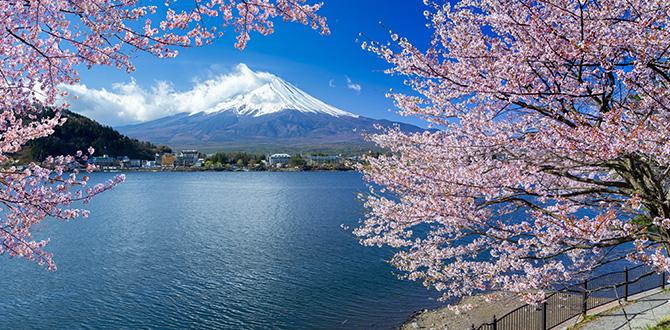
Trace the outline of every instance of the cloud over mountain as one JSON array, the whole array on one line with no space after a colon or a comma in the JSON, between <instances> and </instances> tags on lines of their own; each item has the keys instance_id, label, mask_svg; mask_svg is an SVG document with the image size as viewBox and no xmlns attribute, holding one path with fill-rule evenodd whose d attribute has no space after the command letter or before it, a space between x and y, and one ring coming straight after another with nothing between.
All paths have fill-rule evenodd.
<instances>
[{"instance_id":1,"label":"cloud over mountain","mask_svg":"<svg viewBox=\"0 0 670 330\"><path fill-rule=\"evenodd\" d=\"M360 93L362 89L362 87L360 84L356 83L354 83L347 75L346 79L346 83L347 87L348 88L355 91L356 93Z\"/></svg>"},{"instance_id":2,"label":"cloud over mountain","mask_svg":"<svg viewBox=\"0 0 670 330\"><path fill-rule=\"evenodd\" d=\"M114 83L111 89L99 89L91 88L83 84L64 86L71 96L75 96L76 100L70 100L72 110L108 125L117 126L148 121L180 113L214 112L219 109L223 100L229 100L241 95L245 95L263 86L276 77L268 72L255 72L251 70L244 64L238 64L233 71L227 74L222 74L210 79L194 83L189 90L177 91L170 82L159 81L149 88L142 87L134 80L124 83Z\"/></svg>"},{"instance_id":3,"label":"cloud over mountain","mask_svg":"<svg viewBox=\"0 0 670 330\"><path fill-rule=\"evenodd\" d=\"M168 108L177 113L137 124L117 127L120 132L136 138L170 146L214 150L228 149L233 150L280 150L287 147L304 150L327 147L366 149L371 145L364 141L362 134L379 131L378 127L397 126L406 132L420 132L421 128L406 124L363 117L334 107L316 98L285 80L269 73L257 73L240 64L235 73L224 79L218 78L196 85L193 90L183 93L172 92L167 87L155 89L156 97L145 103ZM227 85L230 80L236 83L232 87ZM141 92L142 96L146 97L147 92Z\"/></svg>"}]
</instances>

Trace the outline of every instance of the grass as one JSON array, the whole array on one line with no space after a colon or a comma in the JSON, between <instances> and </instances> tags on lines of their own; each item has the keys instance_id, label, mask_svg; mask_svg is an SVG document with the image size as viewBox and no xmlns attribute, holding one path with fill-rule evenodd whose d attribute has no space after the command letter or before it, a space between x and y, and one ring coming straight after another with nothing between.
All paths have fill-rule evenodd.
<instances>
[{"instance_id":1,"label":"grass","mask_svg":"<svg viewBox=\"0 0 670 330\"><path fill-rule=\"evenodd\" d=\"M670 315L668 316L667 316L660 321L654 326L650 326L645 328L647 330L670 330Z\"/></svg>"},{"instance_id":2,"label":"grass","mask_svg":"<svg viewBox=\"0 0 670 330\"><path fill-rule=\"evenodd\" d=\"M592 315L587 315L580 320L580 322L572 326L568 327L568 330L576 330L580 329L583 325L594 320L598 318L600 316L597 314L590 314Z\"/></svg>"}]
</instances>

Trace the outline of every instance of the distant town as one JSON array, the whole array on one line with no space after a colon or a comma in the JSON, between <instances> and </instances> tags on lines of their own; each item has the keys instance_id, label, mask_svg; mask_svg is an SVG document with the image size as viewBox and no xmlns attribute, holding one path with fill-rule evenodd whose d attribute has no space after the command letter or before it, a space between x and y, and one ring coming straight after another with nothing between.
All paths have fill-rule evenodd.
<instances>
[{"instance_id":1,"label":"distant town","mask_svg":"<svg viewBox=\"0 0 670 330\"><path fill-rule=\"evenodd\" d=\"M190 150L182 150L176 153L156 153L153 160L132 159L126 156L112 156L106 155L90 157L87 162L95 166L102 171L145 170L152 171L197 171L201 170L224 171L290 171L313 170L352 170L355 164L363 162L363 156L356 156L330 155L321 153L299 154L278 153L272 154L255 154L239 152L204 154L195 149Z\"/></svg>"}]
</instances>

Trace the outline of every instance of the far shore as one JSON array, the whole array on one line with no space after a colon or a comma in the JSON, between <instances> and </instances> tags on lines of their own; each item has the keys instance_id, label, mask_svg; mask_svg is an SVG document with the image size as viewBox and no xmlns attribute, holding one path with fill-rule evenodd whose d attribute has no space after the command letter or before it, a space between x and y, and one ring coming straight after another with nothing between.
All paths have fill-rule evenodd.
<instances>
[{"instance_id":1,"label":"far shore","mask_svg":"<svg viewBox=\"0 0 670 330\"><path fill-rule=\"evenodd\" d=\"M305 169L295 168L276 168L259 170L251 169L217 169L195 168L119 168L117 169L97 169L93 172L104 172L109 173L124 172L348 172L355 171L355 169L351 168L326 169L320 168Z\"/></svg>"}]
</instances>

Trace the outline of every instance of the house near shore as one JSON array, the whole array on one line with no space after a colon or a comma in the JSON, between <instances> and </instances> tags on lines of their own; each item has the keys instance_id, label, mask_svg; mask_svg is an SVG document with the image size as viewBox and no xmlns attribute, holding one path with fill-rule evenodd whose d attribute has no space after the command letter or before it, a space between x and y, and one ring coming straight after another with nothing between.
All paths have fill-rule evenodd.
<instances>
[{"instance_id":1,"label":"house near shore","mask_svg":"<svg viewBox=\"0 0 670 330\"><path fill-rule=\"evenodd\" d=\"M342 159L341 155L310 155L308 158L309 164L312 165L335 164L341 164L343 159Z\"/></svg>"},{"instance_id":2,"label":"house near shore","mask_svg":"<svg viewBox=\"0 0 670 330\"><path fill-rule=\"evenodd\" d=\"M182 150L176 157L175 164L176 166L185 167L190 167L194 166L198 163L199 157L199 152L196 150Z\"/></svg>"},{"instance_id":3,"label":"house near shore","mask_svg":"<svg viewBox=\"0 0 670 330\"><path fill-rule=\"evenodd\" d=\"M133 168L141 168L143 165L143 160L137 159L131 159L127 162L124 162L124 167Z\"/></svg>"},{"instance_id":4,"label":"house near shore","mask_svg":"<svg viewBox=\"0 0 670 330\"><path fill-rule=\"evenodd\" d=\"M161 167L166 168L174 168L176 160L176 156L172 154L162 154L160 158L160 163Z\"/></svg>"},{"instance_id":5,"label":"house near shore","mask_svg":"<svg viewBox=\"0 0 670 330\"><path fill-rule=\"evenodd\" d=\"M88 163L99 167L102 168L114 167L119 166L119 162L116 158L106 155L106 154L102 156L91 157L88 159Z\"/></svg>"},{"instance_id":6,"label":"house near shore","mask_svg":"<svg viewBox=\"0 0 670 330\"><path fill-rule=\"evenodd\" d=\"M142 164L142 168L152 169L160 167L160 163L158 163L154 160L150 161L146 161Z\"/></svg>"},{"instance_id":7,"label":"house near shore","mask_svg":"<svg viewBox=\"0 0 670 330\"><path fill-rule=\"evenodd\" d=\"M278 153L280 154L273 154L268 156L268 162L270 166L284 166L288 164L290 160L291 156L291 155L283 153Z\"/></svg>"}]
</instances>

